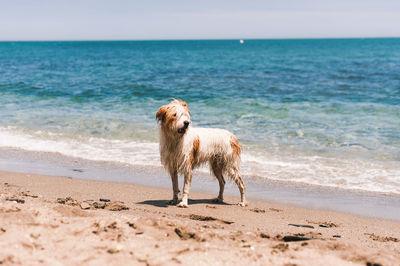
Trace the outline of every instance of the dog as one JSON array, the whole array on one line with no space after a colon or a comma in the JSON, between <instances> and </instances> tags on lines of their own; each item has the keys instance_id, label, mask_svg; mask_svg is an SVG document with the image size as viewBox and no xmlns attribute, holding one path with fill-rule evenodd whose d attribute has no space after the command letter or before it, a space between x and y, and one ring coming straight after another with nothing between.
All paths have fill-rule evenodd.
<instances>
[{"instance_id":1,"label":"dog","mask_svg":"<svg viewBox=\"0 0 400 266\"><path fill-rule=\"evenodd\" d=\"M212 174L216 177L219 183L219 192L218 197L213 201L222 203L225 183L224 174L236 183L239 189L241 197L240 206L246 206L245 193L245 185L240 175L241 147L235 135L226 130L214 128L197 128L191 126L191 118L189 109L187 103L183 101L175 99L168 104L161 106L156 114L156 118L159 123L160 145L160 154L161 162L170 175L172 182L173 196L171 204L177 204L178 207L188 207L188 199L191 182L194 169L204 164L208 163ZM178 196L179 192L178 183L178 174L184 175L184 181L182 200L178 204Z\"/></svg>"}]
</instances>

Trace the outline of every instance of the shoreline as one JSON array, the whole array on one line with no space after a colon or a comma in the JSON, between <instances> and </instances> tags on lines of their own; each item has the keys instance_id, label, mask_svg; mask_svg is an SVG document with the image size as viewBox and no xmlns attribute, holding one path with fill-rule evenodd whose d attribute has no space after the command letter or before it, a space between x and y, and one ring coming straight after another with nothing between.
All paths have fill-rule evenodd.
<instances>
[{"instance_id":1,"label":"shoreline","mask_svg":"<svg viewBox=\"0 0 400 266\"><path fill-rule=\"evenodd\" d=\"M169 189L155 188L136 185L62 177L4 172L0 171L0 187L1 191L0 210L2 217L0 239L0 261L19 264L28 260L33 263L45 262L80 263L86 264L105 263L117 264L126 263L134 258L137 264L177 264L196 259L199 264L222 262L233 264L251 263L256 264L272 263L278 265L293 263L300 265L355 265L365 265L369 263L392 264L400 260L400 222L364 217L338 212L303 208L291 205L253 200L249 200L249 206L242 208L235 205L239 197L226 197L226 204L212 204L213 195L196 192L191 193L189 208L183 209L166 205L172 193ZM100 198L109 199L113 202L119 202L130 210L111 211L104 209L85 208L88 200L99 201ZM60 203L59 198L65 199L71 197L71 203ZM23 200L23 204L8 199ZM297 227L289 224L300 225L307 227ZM77 244L77 248L66 248Z\"/></svg>"},{"instance_id":2,"label":"shoreline","mask_svg":"<svg viewBox=\"0 0 400 266\"><path fill-rule=\"evenodd\" d=\"M342 212L369 217L380 218L400 221L400 195L389 193L362 191L312 185L302 183L271 180L267 181L244 177L247 189L247 198L269 202L274 202L321 210L329 210ZM135 166L119 163L86 160L62 155L55 153L33 152L15 149L1 149L0 160L0 171L39 174L39 175L62 176L90 180L142 185L170 190L171 186L170 179L162 167ZM197 172L194 177L191 191L196 191L211 194L217 193L218 185L215 179L208 174ZM237 187L233 183L228 182L225 189L225 196L239 196ZM180 177L179 181L181 186L182 181Z\"/></svg>"}]
</instances>

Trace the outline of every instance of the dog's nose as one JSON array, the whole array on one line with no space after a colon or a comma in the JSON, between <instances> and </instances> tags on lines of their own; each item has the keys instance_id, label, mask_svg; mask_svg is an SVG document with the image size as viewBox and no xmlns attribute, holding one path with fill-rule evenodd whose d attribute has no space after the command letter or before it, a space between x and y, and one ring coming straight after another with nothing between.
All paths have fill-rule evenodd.
<instances>
[{"instance_id":1,"label":"dog's nose","mask_svg":"<svg viewBox=\"0 0 400 266\"><path fill-rule=\"evenodd\" d=\"M190 122L188 121L184 121L184 126L187 127L188 127Z\"/></svg>"}]
</instances>

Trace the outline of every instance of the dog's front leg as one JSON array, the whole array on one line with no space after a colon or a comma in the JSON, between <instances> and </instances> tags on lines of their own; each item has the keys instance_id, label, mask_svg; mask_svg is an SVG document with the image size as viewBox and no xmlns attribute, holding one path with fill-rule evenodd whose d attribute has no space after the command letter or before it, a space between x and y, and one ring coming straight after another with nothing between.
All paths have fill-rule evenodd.
<instances>
[{"instance_id":1,"label":"dog's front leg","mask_svg":"<svg viewBox=\"0 0 400 266\"><path fill-rule=\"evenodd\" d=\"M176 206L186 208L188 207L188 198L191 184L192 176L192 171L185 173L184 178L183 195L181 202Z\"/></svg>"},{"instance_id":2,"label":"dog's front leg","mask_svg":"<svg viewBox=\"0 0 400 266\"><path fill-rule=\"evenodd\" d=\"M179 190L178 179L178 175L176 170L171 170L170 173L172 183L173 193L173 198L170 202L170 204L177 204L178 200L178 195L180 191Z\"/></svg>"}]
</instances>

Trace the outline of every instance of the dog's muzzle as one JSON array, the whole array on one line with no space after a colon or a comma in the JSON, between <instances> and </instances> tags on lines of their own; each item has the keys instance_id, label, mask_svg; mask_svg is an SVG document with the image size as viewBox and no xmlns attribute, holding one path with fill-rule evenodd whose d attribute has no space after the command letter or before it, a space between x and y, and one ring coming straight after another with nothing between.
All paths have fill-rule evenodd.
<instances>
[{"instance_id":1,"label":"dog's muzzle","mask_svg":"<svg viewBox=\"0 0 400 266\"><path fill-rule=\"evenodd\" d=\"M178 129L178 133L183 134L185 133L190 123L189 121L184 121L184 126L182 128Z\"/></svg>"}]
</instances>

